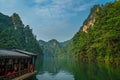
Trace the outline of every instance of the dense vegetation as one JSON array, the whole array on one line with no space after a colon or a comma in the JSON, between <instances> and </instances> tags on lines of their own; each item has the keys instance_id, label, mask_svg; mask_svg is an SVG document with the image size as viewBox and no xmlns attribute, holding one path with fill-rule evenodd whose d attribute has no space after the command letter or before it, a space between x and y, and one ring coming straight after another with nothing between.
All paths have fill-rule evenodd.
<instances>
[{"instance_id":1,"label":"dense vegetation","mask_svg":"<svg viewBox=\"0 0 120 80\"><path fill-rule=\"evenodd\" d=\"M72 55L71 56L73 46L72 48L72 40L68 40L64 42L59 43L61 44L61 48L57 50L56 55L59 57L68 58L66 57L71 57Z\"/></svg>"},{"instance_id":2,"label":"dense vegetation","mask_svg":"<svg viewBox=\"0 0 120 80\"><path fill-rule=\"evenodd\" d=\"M78 31L75 35L72 40L73 40L73 51L74 55L76 55L80 60L89 61L101 61L106 63L110 63L118 65L120 64L120 2L119 0L112 3L107 3L106 5L102 6L99 5L92 9L91 11L94 11L94 13L97 7L99 9L95 14L95 20L94 25L88 27L90 28L85 33L82 29L85 27L81 27L80 31ZM89 23L89 16L87 21L86 19L83 25L86 23ZM91 13L90 15L92 15Z\"/></svg>"},{"instance_id":3,"label":"dense vegetation","mask_svg":"<svg viewBox=\"0 0 120 80\"><path fill-rule=\"evenodd\" d=\"M47 42L40 40L39 39L39 43L42 47L44 56L47 57L54 57L55 55L55 54L60 47L61 49L61 46L57 40L53 39Z\"/></svg>"},{"instance_id":4,"label":"dense vegetation","mask_svg":"<svg viewBox=\"0 0 120 80\"><path fill-rule=\"evenodd\" d=\"M0 48L3 49L17 49L24 50L36 53L38 53L42 54L41 48L38 43L36 39L36 37L34 34L33 36L32 29L30 29L29 25L25 26L22 22L18 14L14 13L11 17L5 15L1 13L0 14Z\"/></svg>"},{"instance_id":5,"label":"dense vegetation","mask_svg":"<svg viewBox=\"0 0 120 80\"><path fill-rule=\"evenodd\" d=\"M63 42L58 42L57 40L53 39L47 42L40 40L39 39L39 43L42 47L44 56L47 57L65 57L69 55L70 55L70 53L71 49L72 49L70 45L72 45L72 41L70 40Z\"/></svg>"}]
</instances>

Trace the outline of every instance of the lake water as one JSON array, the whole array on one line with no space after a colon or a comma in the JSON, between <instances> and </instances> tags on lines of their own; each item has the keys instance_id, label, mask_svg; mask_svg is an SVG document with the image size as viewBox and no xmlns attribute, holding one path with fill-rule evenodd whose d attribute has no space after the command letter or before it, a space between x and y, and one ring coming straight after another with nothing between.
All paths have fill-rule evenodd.
<instances>
[{"instance_id":1,"label":"lake water","mask_svg":"<svg viewBox=\"0 0 120 80\"><path fill-rule=\"evenodd\" d=\"M35 76L33 77L37 79L35 80L120 80L120 67L114 67L109 65L93 63L86 63L75 61L75 60L71 58L72 59L57 59L51 58L47 58L45 59L44 60L42 64L41 62L38 66L37 64L38 70L37 76L36 74ZM28 80L30 80L29 78ZM33 80L32 78L31 80Z\"/></svg>"}]
</instances>

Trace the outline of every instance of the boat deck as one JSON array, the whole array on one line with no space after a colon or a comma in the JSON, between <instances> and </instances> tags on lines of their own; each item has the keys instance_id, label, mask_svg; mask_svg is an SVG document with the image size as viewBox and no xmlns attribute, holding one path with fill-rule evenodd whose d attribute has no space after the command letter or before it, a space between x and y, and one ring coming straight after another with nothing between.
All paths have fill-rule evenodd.
<instances>
[{"instance_id":1,"label":"boat deck","mask_svg":"<svg viewBox=\"0 0 120 80\"><path fill-rule=\"evenodd\" d=\"M22 80L27 78L37 73L37 71L35 71L33 72L24 74L24 75L17 77L11 80Z\"/></svg>"}]
</instances>

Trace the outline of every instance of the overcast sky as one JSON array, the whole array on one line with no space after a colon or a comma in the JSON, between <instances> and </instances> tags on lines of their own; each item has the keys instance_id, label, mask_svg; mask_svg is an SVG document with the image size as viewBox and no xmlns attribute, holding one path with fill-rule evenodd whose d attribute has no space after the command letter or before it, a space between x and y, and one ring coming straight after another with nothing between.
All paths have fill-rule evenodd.
<instances>
[{"instance_id":1,"label":"overcast sky","mask_svg":"<svg viewBox=\"0 0 120 80\"><path fill-rule=\"evenodd\" d=\"M51 39L56 39L59 41L65 41L71 39L74 35L80 28L80 27L85 19L86 19L90 11L90 9L93 5L98 4L105 4L106 2L115 1L113 0L0 0L0 12L7 15L11 16L14 12L18 13L22 20L25 25L30 25L31 29L33 29L33 33L36 35L38 40L40 39L43 40L47 41Z\"/></svg>"}]
</instances>

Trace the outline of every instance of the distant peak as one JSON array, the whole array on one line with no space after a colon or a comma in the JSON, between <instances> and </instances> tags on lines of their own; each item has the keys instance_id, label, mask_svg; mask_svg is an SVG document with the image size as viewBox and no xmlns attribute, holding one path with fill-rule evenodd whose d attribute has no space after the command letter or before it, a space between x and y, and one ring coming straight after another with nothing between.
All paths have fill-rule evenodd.
<instances>
[{"instance_id":1,"label":"distant peak","mask_svg":"<svg viewBox=\"0 0 120 80\"><path fill-rule=\"evenodd\" d=\"M13 17L15 15L20 16L16 13L17 12L13 13Z\"/></svg>"},{"instance_id":2,"label":"distant peak","mask_svg":"<svg viewBox=\"0 0 120 80\"><path fill-rule=\"evenodd\" d=\"M17 13L13 13L12 17L11 15L14 26L15 30L21 27L24 27L24 25L20 17Z\"/></svg>"},{"instance_id":3,"label":"distant peak","mask_svg":"<svg viewBox=\"0 0 120 80\"><path fill-rule=\"evenodd\" d=\"M84 22L82 27L82 31L86 32L87 33L89 28L94 25L96 17L96 13L99 11L100 7L100 5L95 5L91 10L91 11L88 17Z\"/></svg>"},{"instance_id":4,"label":"distant peak","mask_svg":"<svg viewBox=\"0 0 120 80\"><path fill-rule=\"evenodd\" d=\"M59 43L56 39L52 39L47 42L54 42Z\"/></svg>"}]
</instances>

